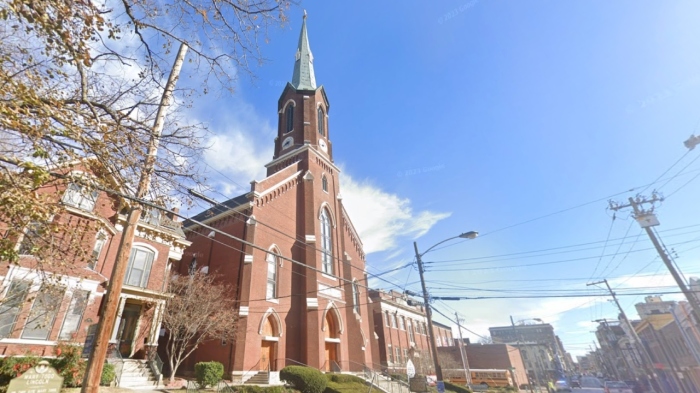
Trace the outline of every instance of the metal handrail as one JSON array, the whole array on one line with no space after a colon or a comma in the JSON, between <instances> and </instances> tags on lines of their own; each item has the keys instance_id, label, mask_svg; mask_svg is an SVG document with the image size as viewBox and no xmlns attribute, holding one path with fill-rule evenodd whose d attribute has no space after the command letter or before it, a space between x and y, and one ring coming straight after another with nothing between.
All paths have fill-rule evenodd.
<instances>
[{"instance_id":1,"label":"metal handrail","mask_svg":"<svg viewBox=\"0 0 700 393\"><path fill-rule=\"evenodd\" d=\"M118 371L119 372L115 372L115 376L116 384L117 387L120 386L120 383L125 364L124 360L119 351L118 348L114 348L111 354L110 358L117 359L119 362L121 366Z\"/></svg>"},{"instance_id":2,"label":"metal handrail","mask_svg":"<svg viewBox=\"0 0 700 393\"><path fill-rule=\"evenodd\" d=\"M157 378L157 383L159 386L162 382L163 377L162 372L163 367L164 363L159 356L157 352L153 351L148 362L148 363L151 370Z\"/></svg>"}]
</instances>

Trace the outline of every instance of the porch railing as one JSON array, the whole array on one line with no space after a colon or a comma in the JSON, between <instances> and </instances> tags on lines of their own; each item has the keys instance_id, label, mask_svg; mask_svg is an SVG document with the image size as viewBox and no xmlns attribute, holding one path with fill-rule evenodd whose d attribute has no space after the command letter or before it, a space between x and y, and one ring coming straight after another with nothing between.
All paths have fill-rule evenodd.
<instances>
[{"instance_id":1,"label":"porch railing","mask_svg":"<svg viewBox=\"0 0 700 393\"><path fill-rule=\"evenodd\" d=\"M113 348L113 350L108 354L108 358L115 360L115 363L119 365L118 370L115 370L115 377L116 387L120 386L122 374L123 372L125 363L118 348Z\"/></svg>"},{"instance_id":2,"label":"porch railing","mask_svg":"<svg viewBox=\"0 0 700 393\"><path fill-rule=\"evenodd\" d=\"M161 385L163 378L162 372L164 363L159 356L157 352L154 351L150 356L148 363L152 372L153 372L157 379L157 385Z\"/></svg>"}]
</instances>

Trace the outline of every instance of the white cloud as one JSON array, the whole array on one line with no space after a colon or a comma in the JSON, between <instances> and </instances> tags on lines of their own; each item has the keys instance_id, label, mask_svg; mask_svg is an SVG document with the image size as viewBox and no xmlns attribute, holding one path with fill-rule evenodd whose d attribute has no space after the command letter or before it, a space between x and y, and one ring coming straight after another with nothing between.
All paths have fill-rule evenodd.
<instances>
[{"instance_id":1,"label":"white cloud","mask_svg":"<svg viewBox=\"0 0 700 393\"><path fill-rule=\"evenodd\" d=\"M341 177L341 193L343 197L343 202L362 240L365 252L369 253L395 249L398 237L407 237L416 238L421 236L440 220L449 217L452 213L442 213L427 211L414 212L410 200L387 192L367 181L357 181L344 173Z\"/></svg>"},{"instance_id":2,"label":"white cloud","mask_svg":"<svg viewBox=\"0 0 700 393\"><path fill-rule=\"evenodd\" d=\"M264 176L265 172L264 164L270 161L272 156L272 147L262 149L256 145L252 139L243 131L240 128L234 127L225 132L211 137L207 142L210 147L206 151L204 155L206 163L213 168L235 178L248 179L245 184L254 179L259 179Z\"/></svg>"}]
</instances>

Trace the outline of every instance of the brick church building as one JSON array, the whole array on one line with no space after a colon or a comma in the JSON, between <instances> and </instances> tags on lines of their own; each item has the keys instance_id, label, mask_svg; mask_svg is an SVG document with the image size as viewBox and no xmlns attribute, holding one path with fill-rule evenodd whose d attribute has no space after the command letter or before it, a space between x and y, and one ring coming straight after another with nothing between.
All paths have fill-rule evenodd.
<instances>
[{"instance_id":1,"label":"brick church building","mask_svg":"<svg viewBox=\"0 0 700 393\"><path fill-rule=\"evenodd\" d=\"M340 191L339 170L333 159L332 135L328 120L330 105L324 87L317 85L304 17L294 65L293 80L285 86L278 101L278 134L274 141L274 154L267 166L267 178L252 181L250 191L203 212L184 223L187 239L192 242L179 268L182 275L195 268L219 275L229 285L238 304L238 332L235 342L209 341L195 352L181 368L183 373L191 371L195 363L202 361L219 361L233 380L246 380L261 371L274 380L276 372L288 365L306 365L326 371L361 371L364 366L372 367L377 342L373 330L374 322L369 306L364 254L361 241L344 206ZM237 241L198 225L202 223L246 241Z\"/></svg>"}]
</instances>

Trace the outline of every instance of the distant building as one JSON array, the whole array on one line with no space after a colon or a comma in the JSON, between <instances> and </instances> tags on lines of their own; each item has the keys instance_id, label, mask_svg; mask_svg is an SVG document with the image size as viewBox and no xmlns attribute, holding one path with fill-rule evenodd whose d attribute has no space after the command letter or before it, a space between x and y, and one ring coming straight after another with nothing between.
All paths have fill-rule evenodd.
<instances>
[{"instance_id":1,"label":"distant building","mask_svg":"<svg viewBox=\"0 0 700 393\"><path fill-rule=\"evenodd\" d=\"M560 364L563 372L567 371L571 365L566 360L564 348L559 339L555 334L552 325L544 323L539 324L527 324L512 326L489 327L489 330L494 343L503 343L517 346L520 345L544 345L549 353L546 355L551 359L550 365L547 369L549 374L548 378L556 378L558 364ZM529 375L536 376L539 370L534 368L528 370ZM537 353L539 359L544 360L545 356L539 356L539 346L533 354Z\"/></svg>"},{"instance_id":2,"label":"distant building","mask_svg":"<svg viewBox=\"0 0 700 393\"><path fill-rule=\"evenodd\" d=\"M399 292L391 291L370 290L369 295L371 302L370 306L373 314L374 324L374 330L378 338L379 346L379 359L382 369L397 373L405 373L406 362L410 358L419 373L430 374L434 373L428 333L428 326L424 308L422 304L407 297ZM451 327L433 321L437 347L454 345Z\"/></svg>"},{"instance_id":3,"label":"distant building","mask_svg":"<svg viewBox=\"0 0 700 393\"><path fill-rule=\"evenodd\" d=\"M635 379L634 371L637 369L634 364L630 365L628 358L625 357L626 335L619 321L612 321L603 320L599 324L596 330L596 336L601 347L601 351L603 355L603 367L606 374L620 380L630 380Z\"/></svg>"},{"instance_id":4,"label":"distant building","mask_svg":"<svg viewBox=\"0 0 700 393\"><path fill-rule=\"evenodd\" d=\"M519 349L513 346L505 344L471 344L466 346L466 353L470 369L506 369L511 370L515 386L518 386L529 383L528 374Z\"/></svg>"},{"instance_id":5,"label":"distant building","mask_svg":"<svg viewBox=\"0 0 700 393\"><path fill-rule=\"evenodd\" d=\"M662 383L664 390L677 392L684 391L694 392L700 390L700 364L697 359L700 347L700 335L690 316L690 305L686 302L663 301L660 297L646 297L644 303L635 305L642 319L635 329L640 338L648 350L654 364L655 369Z\"/></svg>"}]
</instances>

